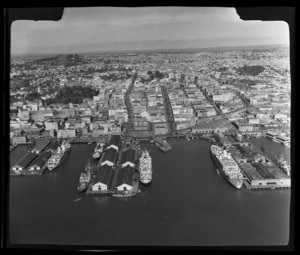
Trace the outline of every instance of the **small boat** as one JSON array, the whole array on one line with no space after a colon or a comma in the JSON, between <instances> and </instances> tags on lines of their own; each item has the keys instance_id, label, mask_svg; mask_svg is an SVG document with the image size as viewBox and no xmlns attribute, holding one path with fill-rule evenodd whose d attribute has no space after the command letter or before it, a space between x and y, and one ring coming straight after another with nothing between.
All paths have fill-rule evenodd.
<instances>
[{"instance_id":1,"label":"small boat","mask_svg":"<svg viewBox=\"0 0 300 255\"><path fill-rule=\"evenodd\" d=\"M218 169L217 168L216 170L219 175L220 173Z\"/></svg>"},{"instance_id":2,"label":"small boat","mask_svg":"<svg viewBox=\"0 0 300 255\"><path fill-rule=\"evenodd\" d=\"M94 151L93 156L94 159L99 159L101 156L104 150L104 148L105 144L101 142L99 143L97 143L97 144Z\"/></svg>"},{"instance_id":3,"label":"small boat","mask_svg":"<svg viewBox=\"0 0 300 255\"><path fill-rule=\"evenodd\" d=\"M78 191L80 192L84 192L88 187L91 180L92 171L90 162L88 161L87 165L85 167L84 172L82 172L80 176L79 181L77 188Z\"/></svg>"}]
</instances>

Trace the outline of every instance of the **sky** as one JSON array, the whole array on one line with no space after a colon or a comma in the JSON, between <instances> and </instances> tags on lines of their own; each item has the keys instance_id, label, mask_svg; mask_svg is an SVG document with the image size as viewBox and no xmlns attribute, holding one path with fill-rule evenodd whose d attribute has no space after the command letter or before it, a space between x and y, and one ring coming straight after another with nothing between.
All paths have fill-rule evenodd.
<instances>
[{"instance_id":1,"label":"sky","mask_svg":"<svg viewBox=\"0 0 300 255\"><path fill-rule=\"evenodd\" d=\"M60 54L102 51L120 51L166 49L205 48L210 47L243 46L279 44L289 44L289 31L288 24L283 21L242 21L234 8L220 7L143 7L139 8L119 7L86 7L82 8L65 8L62 19L58 21L40 21L20 20L12 22L11 33L11 55L34 54Z\"/></svg>"}]
</instances>

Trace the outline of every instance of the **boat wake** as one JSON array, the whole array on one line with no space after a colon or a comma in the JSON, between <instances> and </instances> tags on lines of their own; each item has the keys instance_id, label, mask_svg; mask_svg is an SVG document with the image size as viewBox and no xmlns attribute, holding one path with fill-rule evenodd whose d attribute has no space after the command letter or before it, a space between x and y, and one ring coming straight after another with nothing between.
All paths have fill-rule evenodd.
<instances>
[{"instance_id":1,"label":"boat wake","mask_svg":"<svg viewBox=\"0 0 300 255\"><path fill-rule=\"evenodd\" d=\"M76 202L81 200L83 198L78 198L74 200L70 203Z\"/></svg>"}]
</instances>

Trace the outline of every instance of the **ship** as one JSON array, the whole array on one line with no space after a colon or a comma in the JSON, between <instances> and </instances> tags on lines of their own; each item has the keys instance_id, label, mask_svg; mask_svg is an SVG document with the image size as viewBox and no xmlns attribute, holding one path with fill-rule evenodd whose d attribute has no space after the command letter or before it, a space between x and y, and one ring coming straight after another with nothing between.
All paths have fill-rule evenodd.
<instances>
[{"instance_id":1,"label":"ship","mask_svg":"<svg viewBox=\"0 0 300 255\"><path fill-rule=\"evenodd\" d=\"M224 178L232 185L236 188L239 189L242 187L243 183L243 176L241 170L236 161L232 158L231 154L227 152L227 151L216 145L212 145L210 150L214 161L217 167L217 168Z\"/></svg>"},{"instance_id":2,"label":"ship","mask_svg":"<svg viewBox=\"0 0 300 255\"><path fill-rule=\"evenodd\" d=\"M170 148L159 144L157 146L160 150L164 152L169 152L167 151L172 150Z\"/></svg>"},{"instance_id":3,"label":"ship","mask_svg":"<svg viewBox=\"0 0 300 255\"><path fill-rule=\"evenodd\" d=\"M84 170L84 172L82 172L80 176L79 181L77 188L78 191L80 192L84 192L88 187L91 180L91 174L92 174L90 162L89 161Z\"/></svg>"},{"instance_id":4,"label":"ship","mask_svg":"<svg viewBox=\"0 0 300 255\"><path fill-rule=\"evenodd\" d=\"M68 141L63 141L54 152L50 158L48 160L46 164L47 168L51 171L56 168L60 166L63 162L67 155L69 154L71 147L70 143L66 142Z\"/></svg>"},{"instance_id":5,"label":"ship","mask_svg":"<svg viewBox=\"0 0 300 255\"><path fill-rule=\"evenodd\" d=\"M273 157L273 160L275 164L276 165L288 176L290 177L290 166L286 160L284 160L282 155L279 157Z\"/></svg>"},{"instance_id":6,"label":"ship","mask_svg":"<svg viewBox=\"0 0 300 255\"><path fill-rule=\"evenodd\" d=\"M141 152L143 153L142 154L139 160L139 164L140 178L141 183L146 184L150 183L152 179L152 159L150 156L148 151L146 150Z\"/></svg>"},{"instance_id":7,"label":"ship","mask_svg":"<svg viewBox=\"0 0 300 255\"><path fill-rule=\"evenodd\" d=\"M94 151L93 156L94 159L98 159L100 158L102 154L104 149L104 146L105 144L101 142L99 143L97 143L97 144Z\"/></svg>"}]
</instances>

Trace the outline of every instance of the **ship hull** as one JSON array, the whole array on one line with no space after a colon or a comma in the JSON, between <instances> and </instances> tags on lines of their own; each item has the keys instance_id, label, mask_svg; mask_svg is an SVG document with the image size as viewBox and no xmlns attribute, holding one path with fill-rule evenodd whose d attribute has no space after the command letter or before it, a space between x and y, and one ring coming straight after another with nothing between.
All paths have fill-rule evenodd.
<instances>
[{"instance_id":1,"label":"ship hull","mask_svg":"<svg viewBox=\"0 0 300 255\"><path fill-rule=\"evenodd\" d=\"M148 181L142 180L140 180L141 183L145 185L149 185L150 184L152 180L146 180Z\"/></svg>"},{"instance_id":2,"label":"ship hull","mask_svg":"<svg viewBox=\"0 0 300 255\"><path fill-rule=\"evenodd\" d=\"M225 173L223 169L223 165L219 161L215 155L210 150L210 153L214 163L218 170L227 182L237 189L240 189L242 187L243 181L239 179L230 179Z\"/></svg>"},{"instance_id":3,"label":"ship hull","mask_svg":"<svg viewBox=\"0 0 300 255\"><path fill-rule=\"evenodd\" d=\"M83 192L86 191L89 185L89 183L85 184L81 185L83 184L78 185L77 189L79 192Z\"/></svg>"},{"instance_id":4,"label":"ship hull","mask_svg":"<svg viewBox=\"0 0 300 255\"><path fill-rule=\"evenodd\" d=\"M69 153L71 149L71 147L67 149L67 150L62 157L59 162L56 166L50 169L49 168L48 166L48 170L52 171L60 166L64 161L69 154Z\"/></svg>"}]
</instances>

